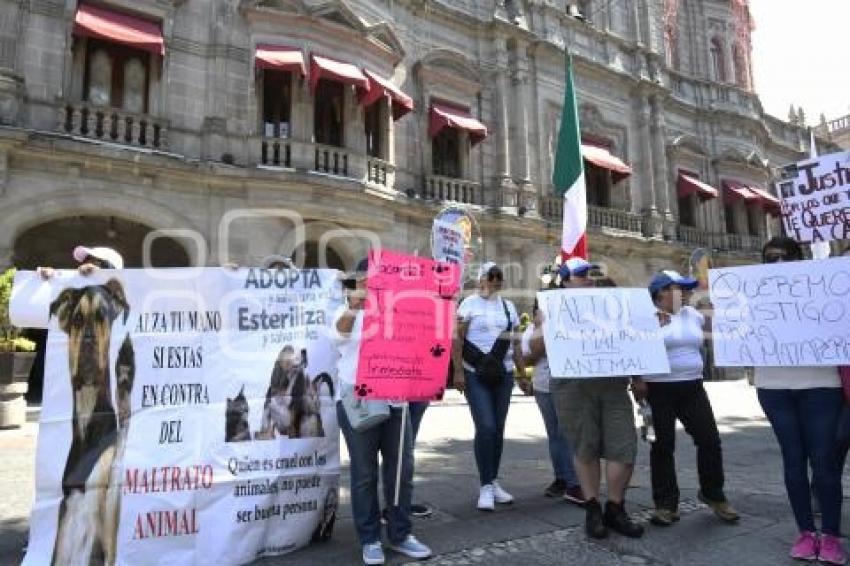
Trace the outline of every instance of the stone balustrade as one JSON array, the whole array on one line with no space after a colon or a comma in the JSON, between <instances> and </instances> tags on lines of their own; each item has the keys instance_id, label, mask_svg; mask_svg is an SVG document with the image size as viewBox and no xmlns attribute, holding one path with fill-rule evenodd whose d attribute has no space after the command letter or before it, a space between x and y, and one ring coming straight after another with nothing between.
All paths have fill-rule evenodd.
<instances>
[{"instance_id":1,"label":"stone balustrade","mask_svg":"<svg viewBox=\"0 0 850 566\"><path fill-rule=\"evenodd\" d=\"M64 103L60 106L58 114L58 130L66 134L120 144L162 150L167 150L167 121L144 114L137 114L110 107L93 106L85 102Z\"/></svg>"},{"instance_id":2,"label":"stone balustrade","mask_svg":"<svg viewBox=\"0 0 850 566\"><path fill-rule=\"evenodd\" d=\"M465 204L481 205L483 202L480 185L472 181L435 175L425 175L425 185L422 192L423 197L430 200L454 202Z\"/></svg>"}]
</instances>

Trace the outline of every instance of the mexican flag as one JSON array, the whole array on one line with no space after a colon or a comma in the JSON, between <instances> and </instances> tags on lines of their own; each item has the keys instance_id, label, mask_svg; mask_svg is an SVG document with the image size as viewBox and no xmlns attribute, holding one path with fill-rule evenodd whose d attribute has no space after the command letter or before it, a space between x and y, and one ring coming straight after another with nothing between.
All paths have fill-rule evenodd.
<instances>
[{"instance_id":1,"label":"mexican flag","mask_svg":"<svg viewBox=\"0 0 850 566\"><path fill-rule=\"evenodd\" d=\"M570 57L567 55L566 84L564 101L553 174L553 184L557 195L564 197L564 207L561 252L564 260L577 256L587 259L586 233L587 217L586 188L581 149L581 141L577 107Z\"/></svg>"}]
</instances>

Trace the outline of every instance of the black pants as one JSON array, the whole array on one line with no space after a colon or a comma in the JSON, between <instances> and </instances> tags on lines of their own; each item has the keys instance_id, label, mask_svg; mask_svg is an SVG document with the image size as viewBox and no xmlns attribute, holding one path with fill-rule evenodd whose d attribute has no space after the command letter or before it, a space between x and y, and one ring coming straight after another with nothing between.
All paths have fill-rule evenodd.
<instances>
[{"instance_id":1,"label":"black pants","mask_svg":"<svg viewBox=\"0 0 850 566\"><path fill-rule=\"evenodd\" d=\"M652 410L656 440L651 446L650 462L653 497L656 507L677 510L680 495L675 471L675 427L677 418L682 423L687 433L692 437L697 449L697 464L700 488L706 498L713 501L727 501L723 492L724 478L720 437L710 403L701 379L681 382L660 382L648 383L648 400Z\"/></svg>"}]
</instances>

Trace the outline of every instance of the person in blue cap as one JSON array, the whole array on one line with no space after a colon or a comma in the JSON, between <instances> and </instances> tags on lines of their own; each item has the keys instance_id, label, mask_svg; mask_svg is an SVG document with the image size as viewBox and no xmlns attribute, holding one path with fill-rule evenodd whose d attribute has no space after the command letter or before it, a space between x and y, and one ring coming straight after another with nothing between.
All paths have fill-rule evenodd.
<instances>
[{"instance_id":1,"label":"person in blue cap","mask_svg":"<svg viewBox=\"0 0 850 566\"><path fill-rule=\"evenodd\" d=\"M645 530L630 517L625 508L626 489L633 473L637 444L633 405L628 393L629 375L587 379L553 378L550 383L550 392L559 424L573 450L575 467L585 502L585 532L591 538L600 539L608 536L610 530L631 538L640 538ZM589 276L597 266L581 258L570 258L561 265L554 286L561 288L581 288L596 287L596 281ZM604 506L599 502L603 462L607 488L607 499Z\"/></svg>"},{"instance_id":2,"label":"person in blue cap","mask_svg":"<svg viewBox=\"0 0 850 566\"><path fill-rule=\"evenodd\" d=\"M651 408L656 436L650 451L650 473L655 510L651 518L652 523L661 526L669 526L679 519L678 507L680 495L676 476L674 452L675 448L676 420L680 421L688 434L692 437L697 449L697 465L700 489L697 497L711 508L718 517L727 522L736 522L740 516L727 501L724 491L724 472L720 437L710 402L702 383L704 363L702 352L709 327L709 321L704 314L690 306L683 305L683 294L697 287L697 280L667 269L654 275L649 284L649 292L656 308L671 370L670 374L648 375L633 384L639 395L644 392Z\"/></svg>"}]
</instances>

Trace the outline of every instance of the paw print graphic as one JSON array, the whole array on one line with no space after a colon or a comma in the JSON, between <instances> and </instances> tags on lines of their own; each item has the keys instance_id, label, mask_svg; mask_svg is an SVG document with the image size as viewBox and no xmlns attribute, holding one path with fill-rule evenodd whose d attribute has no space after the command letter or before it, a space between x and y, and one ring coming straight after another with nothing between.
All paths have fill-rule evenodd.
<instances>
[{"instance_id":1,"label":"paw print graphic","mask_svg":"<svg viewBox=\"0 0 850 566\"><path fill-rule=\"evenodd\" d=\"M433 357L438 358L442 356L446 351L446 350L441 344L437 344L431 348L430 351Z\"/></svg>"},{"instance_id":2,"label":"paw print graphic","mask_svg":"<svg viewBox=\"0 0 850 566\"><path fill-rule=\"evenodd\" d=\"M356 386L355 391L358 397L364 397L373 392L372 388L371 388L364 384L359 384L361 385Z\"/></svg>"}]
</instances>

